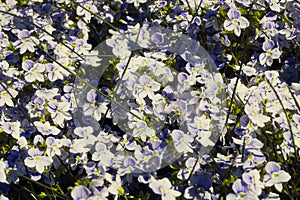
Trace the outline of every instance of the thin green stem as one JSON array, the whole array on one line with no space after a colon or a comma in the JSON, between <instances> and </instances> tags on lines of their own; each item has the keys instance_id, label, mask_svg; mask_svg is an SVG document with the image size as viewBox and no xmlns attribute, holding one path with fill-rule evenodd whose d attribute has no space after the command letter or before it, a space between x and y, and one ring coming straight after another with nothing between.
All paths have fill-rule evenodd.
<instances>
[{"instance_id":1,"label":"thin green stem","mask_svg":"<svg viewBox=\"0 0 300 200\"><path fill-rule=\"evenodd\" d=\"M44 54L48 56L49 60L50 59L72 75L79 79L82 82L86 84L89 88L94 89L94 90L105 98L109 100L117 105L127 112L129 113L140 120L143 120L144 122L144 119L142 119L131 111L129 110L124 106L120 103L113 99L113 98L102 92L96 87L91 84L86 80L83 78L79 76L74 72L69 69L63 65L50 55L41 48L38 45L38 47Z\"/></svg>"},{"instance_id":2,"label":"thin green stem","mask_svg":"<svg viewBox=\"0 0 300 200\"><path fill-rule=\"evenodd\" d=\"M71 48L71 47L60 41L50 33L46 30L45 30L37 25L35 24L31 21L23 17L20 17L12 13L7 12L2 10L0 10L0 14L1 13L7 14L22 20L31 24L37 28L38 29L44 32L48 35L52 37L55 41L61 44L70 50L77 55L77 56L83 60L85 60L81 55L74 51L75 50Z\"/></svg>"},{"instance_id":3,"label":"thin green stem","mask_svg":"<svg viewBox=\"0 0 300 200\"><path fill-rule=\"evenodd\" d=\"M288 128L289 127L292 140L294 150L296 159L298 161L299 159L297 150L295 142L295 139L293 133L292 127L290 121L288 117L288 114L281 100L279 95L272 84L271 83L268 78L265 77L265 79L268 83L272 89L276 96L279 101L280 104L282 108L286 118L288 124Z\"/></svg>"},{"instance_id":4,"label":"thin green stem","mask_svg":"<svg viewBox=\"0 0 300 200\"><path fill-rule=\"evenodd\" d=\"M65 195L59 191L57 189L44 184L37 181L35 181L31 179L26 176L23 175L23 174L16 171L13 173L15 173L20 177L28 181L36 184L40 186L56 192L58 195L59 196L62 198L65 198Z\"/></svg>"}]
</instances>

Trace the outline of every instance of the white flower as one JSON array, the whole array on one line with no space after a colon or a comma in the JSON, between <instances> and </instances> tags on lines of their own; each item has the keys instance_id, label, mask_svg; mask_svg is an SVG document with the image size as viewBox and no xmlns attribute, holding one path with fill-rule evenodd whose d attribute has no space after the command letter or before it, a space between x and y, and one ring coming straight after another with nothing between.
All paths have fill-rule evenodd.
<instances>
[{"instance_id":1,"label":"white flower","mask_svg":"<svg viewBox=\"0 0 300 200\"><path fill-rule=\"evenodd\" d=\"M28 151L28 155L29 155L24 161L25 165L28 167L33 168L35 167L37 171L37 172L42 173L44 172L45 168L46 167L51 165L52 161L51 157L43 156L43 151L40 150L36 148L34 149L29 149Z\"/></svg>"},{"instance_id":2,"label":"white flower","mask_svg":"<svg viewBox=\"0 0 300 200\"><path fill-rule=\"evenodd\" d=\"M139 7L140 3L145 3L148 1L146 0L126 0L128 4L129 3L134 3L135 8L136 7Z\"/></svg>"},{"instance_id":3,"label":"white flower","mask_svg":"<svg viewBox=\"0 0 300 200\"><path fill-rule=\"evenodd\" d=\"M30 60L26 60L22 63L22 67L25 71L25 80L29 82L32 82L36 80L43 82L44 81L44 77L42 73L43 72L45 71L45 65L38 63L36 63Z\"/></svg>"},{"instance_id":4,"label":"white flower","mask_svg":"<svg viewBox=\"0 0 300 200\"><path fill-rule=\"evenodd\" d=\"M235 35L240 36L241 32L241 29L245 29L246 28L250 25L248 20L245 17L241 16L241 14L236 8L232 8L228 11L227 16L230 18L225 20L224 25L225 29L231 31L233 30Z\"/></svg>"},{"instance_id":5,"label":"white flower","mask_svg":"<svg viewBox=\"0 0 300 200\"><path fill-rule=\"evenodd\" d=\"M173 189L172 190L172 185L168 178L164 178L160 180L154 180L150 182L149 186L152 190L155 193L161 195L162 200L174 200L182 194L180 192Z\"/></svg>"}]
</instances>

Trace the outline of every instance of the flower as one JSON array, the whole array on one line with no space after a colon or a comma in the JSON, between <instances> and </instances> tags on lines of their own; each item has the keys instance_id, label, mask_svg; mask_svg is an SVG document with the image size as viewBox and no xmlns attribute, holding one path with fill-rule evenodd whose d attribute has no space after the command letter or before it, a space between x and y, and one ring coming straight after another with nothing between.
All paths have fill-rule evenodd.
<instances>
[{"instance_id":1,"label":"flower","mask_svg":"<svg viewBox=\"0 0 300 200\"><path fill-rule=\"evenodd\" d=\"M89 195L90 197L91 192L88 188L82 185L78 185L80 186L75 186L71 192L71 197L75 200L81 200L88 199Z\"/></svg>"},{"instance_id":2,"label":"flower","mask_svg":"<svg viewBox=\"0 0 300 200\"><path fill-rule=\"evenodd\" d=\"M111 184L108 188L109 193L113 194L114 196L115 194L115 200L117 200L119 195L124 195L125 193L125 191L123 187L122 188L122 183L121 179L119 175L117 175L115 181L111 181L110 180Z\"/></svg>"},{"instance_id":3,"label":"flower","mask_svg":"<svg viewBox=\"0 0 300 200\"><path fill-rule=\"evenodd\" d=\"M61 151L60 149L63 145L63 144L62 140L58 139L54 139L56 138L49 136L51 137L47 137L46 141L47 147L46 153L51 157L55 156L53 155L57 155L60 156L61 155Z\"/></svg>"},{"instance_id":4,"label":"flower","mask_svg":"<svg viewBox=\"0 0 300 200\"><path fill-rule=\"evenodd\" d=\"M126 0L127 3L134 3L135 8L136 7L139 7L140 3L145 3L148 1L146 0Z\"/></svg>"},{"instance_id":5,"label":"flower","mask_svg":"<svg viewBox=\"0 0 300 200\"><path fill-rule=\"evenodd\" d=\"M190 158L188 158L185 162L185 168L179 170L178 175L177 173L177 178L181 180L186 180L190 177L191 173L197 171L199 168L200 170L200 164L196 158L192 157Z\"/></svg>"},{"instance_id":6,"label":"flower","mask_svg":"<svg viewBox=\"0 0 300 200\"><path fill-rule=\"evenodd\" d=\"M34 82L36 80L43 82L44 80L44 76L40 73L44 72L45 68L45 65L33 62L32 60L26 60L22 63L22 67L25 71L25 80L29 82Z\"/></svg>"},{"instance_id":7,"label":"flower","mask_svg":"<svg viewBox=\"0 0 300 200\"><path fill-rule=\"evenodd\" d=\"M281 53L278 47L274 48L275 46L275 45L274 41L267 39L266 39L263 44L262 49L266 52L261 53L259 56L259 61L261 65L265 65L266 64L267 66L271 66L273 62L273 59L279 59L281 54Z\"/></svg>"},{"instance_id":8,"label":"flower","mask_svg":"<svg viewBox=\"0 0 300 200\"><path fill-rule=\"evenodd\" d=\"M174 200L182 194L180 192L173 189L172 190L172 185L168 178L164 178L160 180L157 180L155 179L150 182L149 186L155 194L157 194L161 195L162 200Z\"/></svg>"},{"instance_id":9,"label":"flower","mask_svg":"<svg viewBox=\"0 0 300 200\"><path fill-rule=\"evenodd\" d=\"M51 118L53 119L54 123L58 124L59 126L64 127L64 120L71 120L72 118L71 114L69 113L70 105L69 103L65 102L50 101L48 104L47 108L48 110L51 114Z\"/></svg>"},{"instance_id":10,"label":"flower","mask_svg":"<svg viewBox=\"0 0 300 200\"><path fill-rule=\"evenodd\" d=\"M57 64L48 63L48 64L44 65L46 66L47 76L48 79L53 82L59 79L59 80L63 80L65 72L65 71L62 67L58 66L57 65Z\"/></svg>"},{"instance_id":11,"label":"flower","mask_svg":"<svg viewBox=\"0 0 300 200\"><path fill-rule=\"evenodd\" d=\"M173 130L171 134L175 144L174 144L177 151L180 152L193 152L193 150L191 148L191 144L193 141L193 137L190 135L186 134L185 135L183 131L179 130Z\"/></svg>"},{"instance_id":12,"label":"flower","mask_svg":"<svg viewBox=\"0 0 300 200\"><path fill-rule=\"evenodd\" d=\"M284 0L285 1L281 0L266 0L267 4L268 2L270 6L270 9L273 11L280 12L280 10L284 8L285 7L283 7L279 4L286 1Z\"/></svg>"},{"instance_id":13,"label":"flower","mask_svg":"<svg viewBox=\"0 0 300 200\"><path fill-rule=\"evenodd\" d=\"M79 0L76 2L80 4L80 6L77 6L76 13L79 16L84 16L84 18L83 19L88 22L90 22L92 14L90 13L98 13L98 10L96 6L94 4L93 6L93 1L91 0Z\"/></svg>"},{"instance_id":14,"label":"flower","mask_svg":"<svg viewBox=\"0 0 300 200\"><path fill-rule=\"evenodd\" d=\"M44 172L45 168L51 165L53 161L50 157L44 156L43 155L43 151L40 150L36 148L33 148L28 150L28 154L29 156L25 158L24 162L26 166L32 168L36 168L37 172L42 173Z\"/></svg>"},{"instance_id":15,"label":"flower","mask_svg":"<svg viewBox=\"0 0 300 200\"><path fill-rule=\"evenodd\" d=\"M21 30L20 30L17 35L18 39L13 44L16 49L20 49L20 54L24 54L27 50L31 52L35 52L35 46L39 44L40 43L38 39L36 37L32 36L31 36L29 31L25 29Z\"/></svg>"},{"instance_id":16,"label":"flower","mask_svg":"<svg viewBox=\"0 0 300 200\"><path fill-rule=\"evenodd\" d=\"M107 110L108 109L107 104L109 103L105 102L105 101L104 97L100 95L93 89L91 89L87 94L87 99L88 103L85 103L83 107L84 116L85 115L89 115L93 116L98 122L101 118L102 114L104 114Z\"/></svg>"},{"instance_id":17,"label":"flower","mask_svg":"<svg viewBox=\"0 0 300 200\"><path fill-rule=\"evenodd\" d=\"M193 135L195 135L198 142L205 147L209 146L213 146L215 145L213 141L210 140L211 133L209 129L210 125L210 119L207 119L204 114L203 116L197 116L195 117L193 122L187 124L189 132Z\"/></svg>"},{"instance_id":18,"label":"flower","mask_svg":"<svg viewBox=\"0 0 300 200\"><path fill-rule=\"evenodd\" d=\"M260 180L260 174L258 170L257 169L253 169L255 170L252 170L243 174L242 177L244 182L249 185L250 190L252 190L256 195L260 195L262 192L263 187L264 189L264 185Z\"/></svg>"},{"instance_id":19,"label":"flower","mask_svg":"<svg viewBox=\"0 0 300 200\"><path fill-rule=\"evenodd\" d=\"M231 31L233 30L235 35L238 36L240 36L241 32L241 29L245 29L246 28L250 25L248 20L244 17L240 15L242 14L236 9L238 8L232 8L227 12L227 16L230 18L228 19L226 19L224 23L224 26L226 30Z\"/></svg>"},{"instance_id":20,"label":"flower","mask_svg":"<svg viewBox=\"0 0 300 200\"><path fill-rule=\"evenodd\" d=\"M157 82L147 75L142 75L139 79L138 83L135 84L135 88L137 89L137 92L135 96L138 98L145 98L147 96L151 99L155 98L154 97L154 92L158 91L159 90L161 85Z\"/></svg>"},{"instance_id":21,"label":"flower","mask_svg":"<svg viewBox=\"0 0 300 200\"><path fill-rule=\"evenodd\" d=\"M147 126L146 122L140 120L136 122L136 126L133 131L133 135L131 136L136 137L140 137L142 141L146 141L147 136L150 137L155 136L155 130Z\"/></svg>"},{"instance_id":22,"label":"flower","mask_svg":"<svg viewBox=\"0 0 300 200\"><path fill-rule=\"evenodd\" d=\"M100 161L101 164L105 166L111 166L113 162L114 154L109 151L104 143L100 142L97 142L95 146L95 151L92 155L92 160L96 161Z\"/></svg>"},{"instance_id":23,"label":"flower","mask_svg":"<svg viewBox=\"0 0 300 200\"><path fill-rule=\"evenodd\" d=\"M1 85L0 86L0 107L4 106L6 104L8 106L9 106L13 107L14 105L13 100L12 102L12 98L15 98L18 94L19 93L15 90L9 87L10 88L4 88L3 85L5 84Z\"/></svg>"},{"instance_id":24,"label":"flower","mask_svg":"<svg viewBox=\"0 0 300 200\"><path fill-rule=\"evenodd\" d=\"M6 133L11 135L14 138L18 140L20 137L21 131L21 127L20 129L21 123L18 121L14 121L16 122L6 122L1 125L1 129Z\"/></svg>"},{"instance_id":25,"label":"flower","mask_svg":"<svg viewBox=\"0 0 300 200\"><path fill-rule=\"evenodd\" d=\"M43 122L35 121L34 124L38 131L43 135L47 136L51 134L54 135L58 135L60 133L60 129L56 128L58 127L52 126L51 125L48 121L44 123Z\"/></svg>"},{"instance_id":26,"label":"flower","mask_svg":"<svg viewBox=\"0 0 300 200\"><path fill-rule=\"evenodd\" d=\"M227 200L231 200L248 199L258 199L257 197L255 198L255 194L249 192L249 188L248 188L247 184L240 179L238 179L233 183L232 188L234 192L227 195L226 198Z\"/></svg>"},{"instance_id":27,"label":"flower","mask_svg":"<svg viewBox=\"0 0 300 200\"><path fill-rule=\"evenodd\" d=\"M280 165L273 161L271 161L266 164L265 169L267 173L264 177L263 181L265 185L265 186L269 187L274 185L276 189L280 192L281 192L283 188L282 183L284 182L288 182L291 178L291 177L288 173L281 169Z\"/></svg>"}]
</instances>

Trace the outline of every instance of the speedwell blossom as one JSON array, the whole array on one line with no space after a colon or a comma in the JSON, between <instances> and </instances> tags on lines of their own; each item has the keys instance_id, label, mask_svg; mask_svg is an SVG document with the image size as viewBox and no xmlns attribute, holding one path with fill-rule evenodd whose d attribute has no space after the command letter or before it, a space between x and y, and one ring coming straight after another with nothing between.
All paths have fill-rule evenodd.
<instances>
[{"instance_id":1,"label":"speedwell blossom","mask_svg":"<svg viewBox=\"0 0 300 200\"><path fill-rule=\"evenodd\" d=\"M265 186L269 187L274 185L276 189L280 192L281 192L283 188L282 183L287 182L291 179L291 177L288 173L281 169L280 165L275 162L271 161L269 162L268 162L265 168L267 173L268 174L264 175L264 182Z\"/></svg>"},{"instance_id":2,"label":"speedwell blossom","mask_svg":"<svg viewBox=\"0 0 300 200\"><path fill-rule=\"evenodd\" d=\"M224 23L224 26L226 30L231 31L233 30L235 35L238 36L240 36L241 32L241 29L244 29L248 27L249 26L249 22L245 17L241 16L240 10L239 12L236 8L232 8L228 11L227 15L229 18L230 19L226 19Z\"/></svg>"},{"instance_id":3,"label":"speedwell blossom","mask_svg":"<svg viewBox=\"0 0 300 200\"><path fill-rule=\"evenodd\" d=\"M25 80L29 82L32 82L36 80L43 82L44 81L44 77L42 73L43 72L45 71L45 66L42 64L36 63L31 60L26 60L22 63L22 67L25 71Z\"/></svg>"},{"instance_id":4,"label":"speedwell blossom","mask_svg":"<svg viewBox=\"0 0 300 200\"><path fill-rule=\"evenodd\" d=\"M42 173L44 172L45 168L51 165L52 163L52 159L49 157L43 155L43 151L40 150L36 148L31 148L33 149L29 149L28 152L29 156L24 160L25 165L28 167L32 168L36 168L37 172Z\"/></svg>"},{"instance_id":5,"label":"speedwell blossom","mask_svg":"<svg viewBox=\"0 0 300 200\"><path fill-rule=\"evenodd\" d=\"M153 191L155 193L161 195L162 200L175 200L176 198L177 197L181 195L181 193L180 192L173 189L172 186L171 182L166 178L164 178L160 180L155 180L155 179L150 182L149 186Z\"/></svg>"},{"instance_id":6,"label":"speedwell blossom","mask_svg":"<svg viewBox=\"0 0 300 200\"><path fill-rule=\"evenodd\" d=\"M244 199L258 199L253 193L249 191L249 187L248 186L245 182L240 179L238 179L233 183L232 188L234 192L227 195L226 198L227 200Z\"/></svg>"},{"instance_id":7,"label":"speedwell blossom","mask_svg":"<svg viewBox=\"0 0 300 200\"><path fill-rule=\"evenodd\" d=\"M70 104L66 102L62 102L53 101L49 102L47 108L48 110L51 114L51 118L53 119L54 123L58 124L59 126L64 127L64 123L63 125L64 120L71 120L72 118L71 114L70 113L69 114Z\"/></svg>"},{"instance_id":8,"label":"speedwell blossom","mask_svg":"<svg viewBox=\"0 0 300 200\"><path fill-rule=\"evenodd\" d=\"M265 51L259 55L259 60L260 64L264 65L265 63L267 66L271 66L273 62L274 59L279 59L281 54L281 53L278 47L275 47L275 42L271 40L268 39L264 41L262 48Z\"/></svg>"},{"instance_id":9,"label":"speedwell blossom","mask_svg":"<svg viewBox=\"0 0 300 200\"><path fill-rule=\"evenodd\" d=\"M148 1L146 0L126 0L128 4L129 3L134 3L135 8L136 7L139 7L140 3L145 3Z\"/></svg>"},{"instance_id":10,"label":"speedwell blossom","mask_svg":"<svg viewBox=\"0 0 300 200\"><path fill-rule=\"evenodd\" d=\"M15 90L11 88L4 88L1 84L0 87L0 107L5 106L3 105L12 106L10 107L14 106L14 104L12 100L12 98L15 98L18 94L19 93Z\"/></svg>"},{"instance_id":11,"label":"speedwell blossom","mask_svg":"<svg viewBox=\"0 0 300 200\"><path fill-rule=\"evenodd\" d=\"M51 134L52 135L58 135L60 133L60 129L56 128L58 127L52 126L51 125L48 121L44 123L43 122L35 121L34 124L38 131L43 135L47 136Z\"/></svg>"},{"instance_id":12,"label":"speedwell blossom","mask_svg":"<svg viewBox=\"0 0 300 200\"><path fill-rule=\"evenodd\" d=\"M20 49L20 54L24 54L27 50L31 52L34 52L35 50L35 46L39 44L39 40L35 37L30 35L32 34L28 31L29 30L24 29L20 31L19 31L17 35L18 39L13 44L16 49Z\"/></svg>"}]
</instances>

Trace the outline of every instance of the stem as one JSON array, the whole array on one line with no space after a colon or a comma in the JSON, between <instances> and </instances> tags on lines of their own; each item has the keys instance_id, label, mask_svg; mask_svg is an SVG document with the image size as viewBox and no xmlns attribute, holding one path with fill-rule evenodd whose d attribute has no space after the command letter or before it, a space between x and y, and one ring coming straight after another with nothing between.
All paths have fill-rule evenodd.
<instances>
[{"instance_id":1,"label":"stem","mask_svg":"<svg viewBox=\"0 0 300 200\"><path fill-rule=\"evenodd\" d=\"M44 32L48 35L52 37L57 42L68 48L70 50L83 60L85 60L81 55L74 51L75 50L71 48L71 47L60 41L50 33L42 28L35 24L29 20L25 18L21 17L18 16L12 13L7 12L2 10L0 10L0 14L1 13L7 14L22 20L31 24L35 27Z\"/></svg>"},{"instance_id":2,"label":"stem","mask_svg":"<svg viewBox=\"0 0 300 200\"><path fill-rule=\"evenodd\" d=\"M289 119L288 116L286 109L285 109L283 104L277 92L271 83L268 79L268 78L265 77L265 79L268 83L272 89L276 96L279 101L285 115L289 128L291 135L293 146L295 154L295 155L297 162L299 158L298 155L297 150L295 142L295 139L293 133L291 124Z\"/></svg>"}]
</instances>

